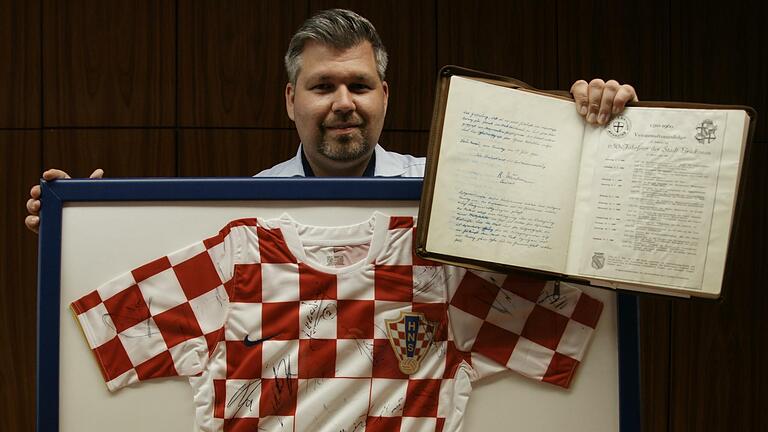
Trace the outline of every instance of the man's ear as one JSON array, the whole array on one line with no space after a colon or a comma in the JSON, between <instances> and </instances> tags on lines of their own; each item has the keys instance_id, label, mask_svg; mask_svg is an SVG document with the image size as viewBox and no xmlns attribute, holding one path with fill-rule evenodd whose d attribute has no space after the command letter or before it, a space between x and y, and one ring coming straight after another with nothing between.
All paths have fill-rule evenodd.
<instances>
[{"instance_id":1,"label":"man's ear","mask_svg":"<svg viewBox=\"0 0 768 432\"><path fill-rule=\"evenodd\" d=\"M294 104L295 90L292 84L288 82L285 88L285 96L286 110L289 117L294 122Z\"/></svg>"},{"instance_id":2,"label":"man's ear","mask_svg":"<svg viewBox=\"0 0 768 432\"><path fill-rule=\"evenodd\" d=\"M388 100L388 84L386 81L382 81L382 87L384 94L384 106L385 110L383 111L387 112L386 111Z\"/></svg>"}]
</instances>

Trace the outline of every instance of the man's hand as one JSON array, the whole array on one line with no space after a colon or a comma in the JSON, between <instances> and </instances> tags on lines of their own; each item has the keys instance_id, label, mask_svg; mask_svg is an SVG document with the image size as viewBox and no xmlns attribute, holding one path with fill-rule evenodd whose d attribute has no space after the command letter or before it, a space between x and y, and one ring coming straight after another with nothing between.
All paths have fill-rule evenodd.
<instances>
[{"instance_id":1,"label":"man's hand","mask_svg":"<svg viewBox=\"0 0 768 432\"><path fill-rule=\"evenodd\" d=\"M628 102L633 101L638 101L637 95L634 88L628 84L620 85L616 80L609 80L606 82L601 79L594 79L588 83L586 80L578 80L572 86L570 91L575 100L576 108L580 115L584 116L588 123L603 125L607 123L611 116L617 114L623 110Z\"/></svg>"},{"instance_id":2,"label":"man's hand","mask_svg":"<svg viewBox=\"0 0 768 432\"><path fill-rule=\"evenodd\" d=\"M36 185L31 188L30 195L30 199L26 202L26 207L29 214L25 219L25 224L28 229L36 233L39 231L39 213L41 206L40 198L41 194L41 190L39 185ZM42 174L42 178L47 181L58 179L67 179L71 177L64 171L56 169L49 169ZM101 169L96 169L90 176L90 178L102 178L104 171Z\"/></svg>"}]
</instances>

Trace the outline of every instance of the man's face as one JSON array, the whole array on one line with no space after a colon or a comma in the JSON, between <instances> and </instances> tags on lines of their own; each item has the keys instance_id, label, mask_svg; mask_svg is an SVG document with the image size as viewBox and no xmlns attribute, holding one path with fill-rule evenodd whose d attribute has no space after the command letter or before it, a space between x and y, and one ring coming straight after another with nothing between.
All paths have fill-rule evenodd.
<instances>
[{"instance_id":1,"label":"man's face","mask_svg":"<svg viewBox=\"0 0 768 432\"><path fill-rule=\"evenodd\" d=\"M301 66L295 86L288 82L285 94L288 115L295 123L307 157L316 175L352 175L351 171L362 173L377 142L381 132L386 111L389 87L378 76L372 45L367 41L345 50L340 50L309 40L301 53Z\"/></svg>"}]
</instances>

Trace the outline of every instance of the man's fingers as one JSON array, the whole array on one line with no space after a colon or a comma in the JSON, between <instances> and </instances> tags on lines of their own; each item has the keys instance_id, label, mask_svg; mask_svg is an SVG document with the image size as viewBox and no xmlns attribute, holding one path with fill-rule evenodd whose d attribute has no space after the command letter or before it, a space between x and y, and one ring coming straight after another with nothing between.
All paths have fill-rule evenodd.
<instances>
[{"instance_id":1,"label":"man's fingers","mask_svg":"<svg viewBox=\"0 0 768 432\"><path fill-rule=\"evenodd\" d=\"M584 80L578 80L571 87L570 91L574 98L576 108L579 114L583 116L587 114L588 106L588 83Z\"/></svg>"},{"instance_id":2,"label":"man's fingers","mask_svg":"<svg viewBox=\"0 0 768 432\"><path fill-rule=\"evenodd\" d=\"M42 204L40 200L41 194L41 190L39 185L35 185L30 190L30 198L26 204L26 208L29 214L25 219L25 224L28 229L38 234L39 226L39 217L38 215ZM69 174L64 171L57 169L49 169L42 173L42 178L47 181L50 181L58 179L66 179L70 178ZM103 175L103 171L97 170L90 176L95 177L100 177Z\"/></svg>"},{"instance_id":3,"label":"man's fingers","mask_svg":"<svg viewBox=\"0 0 768 432\"><path fill-rule=\"evenodd\" d=\"M622 111L625 107L626 103L633 101L637 101L638 99L637 95L634 89L631 85L625 84L620 86L617 92L613 102L612 113L616 114Z\"/></svg>"},{"instance_id":4,"label":"man's fingers","mask_svg":"<svg viewBox=\"0 0 768 432\"><path fill-rule=\"evenodd\" d=\"M611 116L615 97L620 87L618 83L614 80L609 80L604 86L598 115L597 119L597 123L602 125L606 124Z\"/></svg>"},{"instance_id":5,"label":"man's fingers","mask_svg":"<svg viewBox=\"0 0 768 432\"><path fill-rule=\"evenodd\" d=\"M71 178L67 172L57 169L49 169L43 173L42 178L48 181L58 179L67 179ZM99 168L95 170L91 173L90 178L102 178L104 174L104 170Z\"/></svg>"},{"instance_id":6,"label":"man's fingers","mask_svg":"<svg viewBox=\"0 0 768 432\"><path fill-rule=\"evenodd\" d=\"M593 124L597 122L597 116L601 106L603 90L605 86L605 82L600 79L594 79L589 83L588 90L588 113L586 119L587 122Z\"/></svg>"},{"instance_id":7,"label":"man's fingers","mask_svg":"<svg viewBox=\"0 0 768 432\"><path fill-rule=\"evenodd\" d=\"M39 227L39 217L37 216L27 216L25 219L25 224L27 228L35 233L38 233Z\"/></svg>"},{"instance_id":8,"label":"man's fingers","mask_svg":"<svg viewBox=\"0 0 768 432\"><path fill-rule=\"evenodd\" d=\"M631 85L625 84L621 85L616 80L609 80L606 82L601 79L597 78L588 82L584 80L578 80L572 85L571 90L576 106L577 111L584 117L587 123L605 125L609 121L610 117L623 111L627 103L638 100L635 90Z\"/></svg>"},{"instance_id":9,"label":"man's fingers","mask_svg":"<svg viewBox=\"0 0 768 432\"><path fill-rule=\"evenodd\" d=\"M40 201L35 199L30 198L27 202L26 204L26 208L29 214L35 215L38 214L40 207Z\"/></svg>"},{"instance_id":10,"label":"man's fingers","mask_svg":"<svg viewBox=\"0 0 768 432\"><path fill-rule=\"evenodd\" d=\"M47 180L48 181L58 179L66 179L70 178L69 174L61 170L55 169L49 169L43 173L43 179Z\"/></svg>"}]
</instances>

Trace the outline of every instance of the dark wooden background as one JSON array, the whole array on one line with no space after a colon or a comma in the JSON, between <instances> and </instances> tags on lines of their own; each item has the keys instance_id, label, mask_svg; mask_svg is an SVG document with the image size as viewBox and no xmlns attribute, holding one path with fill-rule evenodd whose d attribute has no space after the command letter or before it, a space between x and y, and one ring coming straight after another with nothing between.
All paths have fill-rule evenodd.
<instances>
[{"instance_id":1,"label":"dark wooden background","mask_svg":"<svg viewBox=\"0 0 768 432\"><path fill-rule=\"evenodd\" d=\"M336 1L314 0L258 1L234 0L0 0L0 187L3 203L0 213L0 348L0 431L28 431L34 428L36 267L36 236L22 228L28 191L46 167L64 167L74 176L88 176L94 168L103 167L108 176L249 176L294 154L298 139L284 111L282 57L291 33L316 9L344 6L358 11L376 24L390 52L390 107L381 143L392 150L424 156L436 75L439 66L452 63L515 77L543 89L566 89L578 78L609 77L634 84L643 100L673 100L749 104L764 116L768 105L768 35L763 27L768 9L762 1L700 1L692 4L675 0L635 2L554 0L544 1ZM768 118L758 122L743 210L735 235L735 270L727 277L725 298L720 301L641 298L642 390L644 431L768 431L763 405L768 399L768 315L766 240L766 183Z\"/></svg>"}]
</instances>

